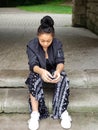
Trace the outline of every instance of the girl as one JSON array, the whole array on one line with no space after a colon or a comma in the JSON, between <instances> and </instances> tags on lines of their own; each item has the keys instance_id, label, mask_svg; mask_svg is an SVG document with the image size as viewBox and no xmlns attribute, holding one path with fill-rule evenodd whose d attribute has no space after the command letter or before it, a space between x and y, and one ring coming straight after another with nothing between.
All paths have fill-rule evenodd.
<instances>
[{"instance_id":1,"label":"girl","mask_svg":"<svg viewBox=\"0 0 98 130\"><path fill-rule=\"evenodd\" d=\"M45 104L44 98L43 87L43 83L50 83L54 84L55 90L55 92L53 98L53 119L61 119L61 126L64 128L70 128L71 126L71 118L69 115L67 111L67 107L69 102L68 100L69 94L69 82L67 77L64 71L64 55L61 42L54 37L55 36L54 23L53 19L49 16L46 16L41 19L41 24L38 29L37 34L37 38L35 38L28 43L27 48L27 53L29 62L28 62L30 70L30 72L29 76L26 81L27 86L28 85L30 96L29 102L30 106L31 113L31 117L28 123L29 127L30 130L37 130L39 127L39 119L46 118L50 115L49 114L47 108Z\"/></svg>"}]
</instances>

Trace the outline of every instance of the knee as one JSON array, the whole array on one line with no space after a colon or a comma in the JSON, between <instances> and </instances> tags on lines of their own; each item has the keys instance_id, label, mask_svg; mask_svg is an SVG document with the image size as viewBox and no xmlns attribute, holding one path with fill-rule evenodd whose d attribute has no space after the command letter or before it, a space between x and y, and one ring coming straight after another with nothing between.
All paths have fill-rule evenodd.
<instances>
[{"instance_id":1,"label":"knee","mask_svg":"<svg viewBox=\"0 0 98 130\"><path fill-rule=\"evenodd\" d=\"M66 73L64 72L66 71L62 71L61 73L61 77L69 81L69 79Z\"/></svg>"}]
</instances>

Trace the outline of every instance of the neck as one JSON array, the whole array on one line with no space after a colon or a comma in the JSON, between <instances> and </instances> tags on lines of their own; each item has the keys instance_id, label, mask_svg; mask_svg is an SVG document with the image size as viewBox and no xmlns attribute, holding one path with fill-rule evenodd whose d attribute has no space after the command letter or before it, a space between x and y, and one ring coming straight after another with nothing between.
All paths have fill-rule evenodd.
<instances>
[{"instance_id":1,"label":"neck","mask_svg":"<svg viewBox=\"0 0 98 130\"><path fill-rule=\"evenodd\" d=\"M48 48L43 48L44 51L47 52Z\"/></svg>"},{"instance_id":2,"label":"neck","mask_svg":"<svg viewBox=\"0 0 98 130\"><path fill-rule=\"evenodd\" d=\"M45 52L45 58L48 59L48 57L47 48L43 48Z\"/></svg>"}]
</instances>

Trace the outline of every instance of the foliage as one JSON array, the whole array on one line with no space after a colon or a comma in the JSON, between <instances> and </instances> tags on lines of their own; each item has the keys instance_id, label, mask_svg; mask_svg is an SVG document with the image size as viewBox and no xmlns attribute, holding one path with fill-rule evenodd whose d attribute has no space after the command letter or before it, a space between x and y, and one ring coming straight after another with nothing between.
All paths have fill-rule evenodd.
<instances>
[{"instance_id":1,"label":"foliage","mask_svg":"<svg viewBox=\"0 0 98 130\"><path fill-rule=\"evenodd\" d=\"M27 5L34 5L39 4L52 3L50 2L54 3L56 2L57 3L65 2L68 1L72 1L70 0L1 0L0 3L0 7L4 7L5 5L5 7L14 6Z\"/></svg>"},{"instance_id":2,"label":"foliage","mask_svg":"<svg viewBox=\"0 0 98 130\"><path fill-rule=\"evenodd\" d=\"M61 5L47 4L41 4L43 5L39 5L25 6L20 6L19 8L23 10L34 12L42 12L49 13L53 13L66 14L64 13L68 14L71 14L72 12L72 7L71 6Z\"/></svg>"}]
</instances>

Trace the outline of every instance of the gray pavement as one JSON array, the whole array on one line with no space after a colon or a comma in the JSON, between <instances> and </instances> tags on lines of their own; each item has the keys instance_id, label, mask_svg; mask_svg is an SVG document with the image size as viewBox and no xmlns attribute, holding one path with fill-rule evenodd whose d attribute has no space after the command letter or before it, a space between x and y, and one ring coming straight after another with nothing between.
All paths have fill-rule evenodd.
<instances>
[{"instance_id":1,"label":"gray pavement","mask_svg":"<svg viewBox=\"0 0 98 130\"><path fill-rule=\"evenodd\" d=\"M97 69L98 69L98 38L96 35L89 31L85 29L80 28L64 27L57 27L56 30L56 37L62 41L64 49L65 55L65 69L74 70ZM26 45L28 42L30 40L35 37L36 33L36 28L22 28L18 26L18 29L17 27L13 29L14 28L8 27L10 28L0 28L0 69L8 69L17 70L21 69L23 70L28 69L26 50Z\"/></svg>"},{"instance_id":2,"label":"gray pavement","mask_svg":"<svg viewBox=\"0 0 98 130\"><path fill-rule=\"evenodd\" d=\"M13 115L0 115L0 130L23 130L21 129L25 130L28 130L27 122L29 118L30 117L26 114L19 114L15 115L15 114ZM98 117L96 114L95 116L92 114L88 116L87 114L83 115L75 114L76 115L72 115L73 120L71 129L69 130L98 130ZM40 128L37 130L65 130L61 128L60 124L60 120L54 120L50 118L46 118L48 119L42 120L40 122Z\"/></svg>"},{"instance_id":3,"label":"gray pavement","mask_svg":"<svg viewBox=\"0 0 98 130\"><path fill-rule=\"evenodd\" d=\"M38 25L39 27L39 22L42 17L46 15L47 14L39 13L41 14L33 13L27 13L21 12L21 11L17 13L13 12L7 13L3 13L4 9L0 14L0 69L2 69L23 70L28 69L26 50L26 46L27 42L36 36L36 32ZM48 14L53 17L55 21L56 37L62 41L65 54L65 69L74 70L96 69L98 69L98 59L97 61L98 53L98 36L94 34L88 30L83 28L75 28L71 27L71 15L67 15L63 14L64 15L54 14Z\"/></svg>"},{"instance_id":4,"label":"gray pavement","mask_svg":"<svg viewBox=\"0 0 98 130\"><path fill-rule=\"evenodd\" d=\"M49 15L54 19L55 23L55 27L59 26L61 27L66 26L70 26L72 23L71 18L72 20L72 15L68 14L59 14L43 13L34 13L25 11L15 8L0 8L0 26L2 26L4 28L10 27L12 28L21 27L19 28L23 27L27 27L31 28L37 26L35 27L39 26L40 22L40 19L46 15Z\"/></svg>"}]
</instances>

